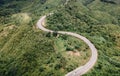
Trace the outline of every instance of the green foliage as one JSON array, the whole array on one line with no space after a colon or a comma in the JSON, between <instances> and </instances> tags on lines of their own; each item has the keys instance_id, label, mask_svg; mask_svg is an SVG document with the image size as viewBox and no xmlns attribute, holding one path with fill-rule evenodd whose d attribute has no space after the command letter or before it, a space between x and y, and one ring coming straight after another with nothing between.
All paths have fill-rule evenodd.
<instances>
[{"instance_id":1,"label":"green foliage","mask_svg":"<svg viewBox=\"0 0 120 76\"><path fill-rule=\"evenodd\" d=\"M34 24L35 25L40 16L46 12L47 14L47 12L56 8L60 2L59 0L48 0L50 1L42 0L34 0L36 1L30 0L17 0L19 1L14 0L10 1L11 0L0 0L0 76L22 76L20 75L27 76L58 76L66 74L61 69L55 70L55 68L54 68L57 64L61 66L60 68L62 68L65 64L64 59L63 57L59 57L56 61L58 54L56 54L54 48L53 49L53 44L54 40L52 35L51 38L46 37L46 33L44 33L35 28ZM48 62L52 60L50 58L54 59L53 60L52 62ZM62 64L59 63L63 62L62 63ZM13 26L14 24L14 28Z\"/></svg>"},{"instance_id":2,"label":"green foliage","mask_svg":"<svg viewBox=\"0 0 120 76\"><path fill-rule=\"evenodd\" d=\"M61 8L62 9L57 10L57 12L51 16L48 17L47 24L48 25L47 28L54 30L59 30L70 31L75 32L84 36L88 38L96 47L98 51L98 61L93 70L84 75L85 76L116 76L120 75L119 71L120 69L120 58L119 53L120 47L119 42L120 44L120 27L119 18L119 14L120 8L119 10L119 5L115 4L114 5L110 3L107 4L100 1L101 0L96 0L84 6L84 5L78 2L80 2L80 1L75 1L70 0L70 1L66 6ZM77 45L73 48L69 47L66 49L70 50L75 48L79 48ZM68 70L71 70L72 64L71 67L68 67ZM81 2L85 2L82 0L81 0ZM79 3L79 6L78 4Z\"/></svg>"},{"instance_id":3,"label":"green foliage","mask_svg":"<svg viewBox=\"0 0 120 76\"><path fill-rule=\"evenodd\" d=\"M103 2L114 4L120 4L120 1L118 0L100 0Z\"/></svg>"},{"instance_id":4,"label":"green foliage","mask_svg":"<svg viewBox=\"0 0 120 76\"><path fill-rule=\"evenodd\" d=\"M81 0L82 3L86 6L96 0Z\"/></svg>"},{"instance_id":5,"label":"green foliage","mask_svg":"<svg viewBox=\"0 0 120 76\"><path fill-rule=\"evenodd\" d=\"M109 2L101 2L101 0L70 0L67 5L63 5L65 0L11 0L0 0L0 76L55 76L63 76L70 71L81 65L85 64L89 59L90 55L91 55L90 50L86 44L78 39L65 35L61 35L57 34L57 30L75 32L82 35L86 37L95 45L98 50L98 60L95 66L91 71L84 75L85 76L116 76L120 75L119 70L120 72L120 54L119 56L120 48L120 14L119 16L120 11L119 0L117 4L112 4ZM52 11L56 12L55 13L47 18L47 28L52 29L56 31L55 33L45 33L35 28L36 23L40 16L48 13ZM76 53L80 53L80 56L71 56L68 54L69 52ZM110 1L116 2L117 0L112 0Z\"/></svg>"},{"instance_id":6,"label":"green foliage","mask_svg":"<svg viewBox=\"0 0 120 76\"><path fill-rule=\"evenodd\" d=\"M57 58L59 58L64 57L60 60L66 60L64 61L60 61L65 65L59 64L58 64L54 67L57 69L61 67L62 68L66 71L68 72L76 68L77 67L82 65L85 64L88 60L91 54L90 52L90 48L89 50L88 47L84 42L79 40L79 39L69 36L65 35L66 36L67 36L64 40L64 35L59 35L61 36L57 37L58 38L53 40L55 40L54 43L54 47L55 51L58 55Z\"/></svg>"}]
</instances>

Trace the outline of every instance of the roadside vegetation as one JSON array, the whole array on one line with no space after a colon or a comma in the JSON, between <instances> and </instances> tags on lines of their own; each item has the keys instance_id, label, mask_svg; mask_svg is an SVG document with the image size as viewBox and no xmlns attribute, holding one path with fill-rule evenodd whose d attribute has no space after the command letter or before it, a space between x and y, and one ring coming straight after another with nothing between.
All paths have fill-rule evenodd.
<instances>
[{"instance_id":1,"label":"roadside vegetation","mask_svg":"<svg viewBox=\"0 0 120 76\"><path fill-rule=\"evenodd\" d=\"M89 48L84 42L79 40L79 39L66 35L60 35L56 33L50 34L52 33L46 33L36 28L36 23L40 17L41 16L47 14L51 12L55 12L54 14L48 17L47 16L46 27L48 28L56 31L61 30L73 32L80 34L86 37L95 45L98 50L98 60L95 66L91 71L84 75L85 76L118 76L120 75L119 70L120 72L120 37L120 9L119 0L70 0L67 5L64 5L65 1L66 0L10 0L0 0L0 76L56 76L64 76L65 74L79 66L84 65L89 59L91 55L90 49Z\"/></svg>"},{"instance_id":2,"label":"roadside vegetation","mask_svg":"<svg viewBox=\"0 0 120 76\"><path fill-rule=\"evenodd\" d=\"M96 47L98 51L98 60L95 66L91 71L84 75L85 76L118 76L120 75L119 71L120 71L120 50L120 14L120 6L118 3L120 2L114 3L118 0L112 0L92 0L88 1L88 0L83 1L83 0L70 0L69 3L62 8L58 9L55 13L47 18L47 28L58 31L60 30L63 31L71 31L82 35L88 38ZM82 4L81 1L83 2ZM112 2L109 2L110 1Z\"/></svg>"},{"instance_id":3,"label":"roadside vegetation","mask_svg":"<svg viewBox=\"0 0 120 76\"><path fill-rule=\"evenodd\" d=\"M54 0L48 0L50 1L42 0L31 1L33 0L26 1L28 0L19 1L13 0L14 1L1 0L0 9L0 57L0 76L27 76L25 75L32 76L63 76L67 73L75 68L84 64L88 61L91 54L89 49L87 45L83 42L76 38L75 38L68 36L60 35L56 36L56 34L45 33L36 28L36 23L40 16L51 11L56 9L57 8L59 4L63 5L64 1Z\"/></svg>"}]
</instances>

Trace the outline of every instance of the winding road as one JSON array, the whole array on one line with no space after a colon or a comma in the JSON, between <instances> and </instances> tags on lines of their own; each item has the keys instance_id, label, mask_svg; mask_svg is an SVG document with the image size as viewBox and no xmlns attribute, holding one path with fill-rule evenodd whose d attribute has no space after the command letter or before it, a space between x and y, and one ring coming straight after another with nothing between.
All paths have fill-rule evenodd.
<instances>
[{"instance_id":1,"label":"winding road","mask_svg":"<svg viewBox=\"0 0 120 76\"><path fill-rule=\"evenodd\" d=\"M61 31L57 31L57 33L62 34L70 35L80 39L81 40L82 40L88 45L91 50L91 54L92 54L90 59L89 60L85 65L81 66L70 72L65 75L66 76L80 76L86 73L94 66L96 62L98 57L97 50L93 44L86 38L78 34L70 32ZM37 25L38 28L46 32L55 32L52 30L50 30L43 27L45 20L47 16L45 16L47 15L43 16L38 20Z\"/></svg>"}]
</instances>

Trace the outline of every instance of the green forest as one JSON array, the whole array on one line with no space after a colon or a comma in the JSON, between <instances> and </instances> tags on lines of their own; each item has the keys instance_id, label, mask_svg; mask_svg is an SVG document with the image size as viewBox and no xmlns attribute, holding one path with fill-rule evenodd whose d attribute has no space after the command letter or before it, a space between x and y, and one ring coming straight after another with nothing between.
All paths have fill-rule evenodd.
<instances>
[{"instance_id":1,"label":"green forest","mask_svg":"<svg viewBox=\"0 0 120 76\"><path fill-rule=\"evenodd\" d=\"M57 31L67 31L77 33L87 38L94 44L98 51L98 59L95 65L89 72L82 76L119 76L120 74L120 1L118 0L69 0L67 4L65 4L66 0L0 0L0 76L63 76L69 72L80 66L84 65L89 59L91 55L91 52L88 46L82 41L74 37L66 35L62 35L54 33L48 33L41 30L36 27L36 24L40 17L49 13L53 12L54 14L47 17L46 22L46 28Z\"/></svg>"}]
</instances>

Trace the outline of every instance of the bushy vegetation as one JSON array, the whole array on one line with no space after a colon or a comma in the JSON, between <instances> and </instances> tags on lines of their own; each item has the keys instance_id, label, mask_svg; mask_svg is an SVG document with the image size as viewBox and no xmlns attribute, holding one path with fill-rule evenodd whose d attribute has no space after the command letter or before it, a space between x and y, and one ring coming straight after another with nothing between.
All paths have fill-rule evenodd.
<instances>
[{"instance_id":1,"label":"bushy vegetation","mask_svg":"<svg viewBox=\"0 0 120 76\"><path fill-rule=\"evenodd\" d=\"M118 0L100 0L103 2L114 4L120 4L120 1Z\"/></svg>"},{"instance_id":2,"label":"bushy vegetation","mask_svg":"<svg viewBox=\"0 0 120 76\"><path fill-rule=\"evenodd\" d=\"M11 0L13 1L7 0L1 0L0 9L0 57L0 76L48 76L63 76L68 72L72 70L81 65L85 64L88 60L91 54L89 49L87 45L83 42L78 39L66 36L57 36L57 33L49 34L51 33L45 33L36 28L35 24L41 15L49 12L50 11L54 10L60 6L57 5L63 5L65 1L53 0L48 0L50 1L44 0L38 0L34 1L30 0L29 1L25 0ZM74 55L74 54L78 54L79 55Z\"/></svg>"},{"instance_id":3,"label":"bushy vegetation","mask_svg":"<svg viewBox=\"0 0 120 76\"><path fill-rule=\"evenodd\" d=\"M51 16L48 17L47 24L48 25L47 28L54 30L70 31L75 32L84 36L91 40L98 50L98 54L99 54L97 63L96 64L92 71L88 72L88 74L83 75L86 76L118 76L120 75L119 70L120 72L120 54L119 56L120 50L120 44L119 46L120 40L120 27L119 18L120 18L119 14L120 8L119 10L120 5L113 3L115 4L106 1L105 4L103 1L99 0L92 1L86 5L87 4L84 4L87 0L83 1L76 0L70 0L68 4L62 8L58 9L56 13ZM81 1L82 1L83 3L82 5ZM113 0L108 0L111 1ZM107 3L109 4L106 4Z\"/></svg>"},{"instance_id":4,"label":"bushy vegetation","mask_svg":"<svg viewBox=\"0 0 120 76\"><path fill-rule=\"evenodd\" d=\"M11 0L0 0L0 76L55 76L64 76L65 74L79 66L80 66L86 63L91 55L90 50L86 44L78 39L70 36L64 35L60 35L56 32L52 34L50 33L45 33L36 28L36 23L39 18L43 15L52 12L50 11L55 12L55 13L47 18L47 22L46 25L48 25L47 28L58 31L59 30L69 31L77 33L82 35L86 37L90 40L91 40L98 50L99 57L97 62L94 68L84 76L118 76L120 75L119 70L120 72L120 54L119 56L120 50L120 14L119 16L120 11L119 4L114 4L107 2L99 0L70 0L67 5L64 5L65 1L66 0Z\"/></svg>"}]
</instances>

